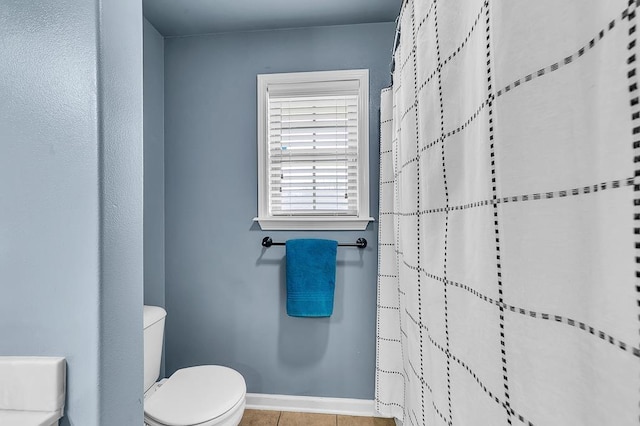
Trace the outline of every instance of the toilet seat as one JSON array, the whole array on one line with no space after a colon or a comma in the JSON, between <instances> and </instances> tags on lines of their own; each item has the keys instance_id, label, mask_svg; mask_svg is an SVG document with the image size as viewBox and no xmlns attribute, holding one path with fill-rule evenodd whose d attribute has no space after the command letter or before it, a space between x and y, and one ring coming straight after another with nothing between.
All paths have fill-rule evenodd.
<instances>
[{"instance_id":1,"label":"toilet seat","mask_svg":"<svg viewBox=\"0 0 640 426\"><path fill-rule=\"evenodd\" d=\"M206 365L182 369L178 370L151 395L144 402L145 420L148 424L166 426L203 426L217 424L230 417L237 411L244 408L246 389L245 381L239 373L232 369L221 366Z\"/></svg>"}]
</instances>

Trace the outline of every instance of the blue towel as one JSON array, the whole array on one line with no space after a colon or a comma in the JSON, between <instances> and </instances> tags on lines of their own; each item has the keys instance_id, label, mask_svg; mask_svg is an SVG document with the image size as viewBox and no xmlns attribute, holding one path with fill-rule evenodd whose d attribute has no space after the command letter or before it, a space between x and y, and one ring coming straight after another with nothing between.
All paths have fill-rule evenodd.
<instances>
[{"instance_id":1,"label":"blue towel","mask_svg":"<svg viewBox=\"0 0 640 426\"><path fill-rule=\"evenodd\" d=\"M286 241L286 271L287 293L287 315L297 317L326 317L331 316L333 309L336 263L337 242L332 240L312 239L298 239Z\"/></svg>"}]
</instances>

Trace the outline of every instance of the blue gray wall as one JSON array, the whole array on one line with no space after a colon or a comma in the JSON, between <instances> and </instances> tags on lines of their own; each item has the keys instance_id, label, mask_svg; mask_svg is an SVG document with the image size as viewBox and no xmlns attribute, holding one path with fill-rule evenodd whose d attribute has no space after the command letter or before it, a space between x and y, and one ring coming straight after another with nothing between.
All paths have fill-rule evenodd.
<instances>
[{"instance_id":1,"label":"blue gray wall","mask_svg":"<svg viewBox=\"0 0 640 426\"><path fill-rule=\"evenodd\" d=\"M164 210L165 206L164 185L164 39L145 18L144 23L144 179L144 304L165 307L165 242L164 238L165 230Z\"/></svg>"},{"instance_id":2,"label":"blue gray wall","mask_svg":"<svg viewBox=\"0 0 640 426\"><path fill-rule=\"evenodd\" d=\"M9 1L0 5L0 181L0 355L45 355L66 356L68 364L67 410L62 425L142 424L142 327L142 263L141 50L142 19L139 1L117 0L100 4L98 0Z\"/></svg>"},{"instance_id":3,"label":"blue gray wall","mask_svg":"<svg viewBox=\"0 0 640 426\"><path fill-rule=\"evenodd\" d=\"M389 84L389 60L394 31L394 23L358 25L226 34L165 39L165 142L166 304L168 312L166 336L166 362L168 374L182 367L200 364L217 363L234 367L245 376L249 392L372 399L374 395L376 304L377 223L362 232L263 232L252 220L257 211L256 74L265 73L364 68L370 69L370 193L372 214L376 216L378 195L379 90ZM339 248L335 309L332 318L318 319L293 318L286 316L283 267L284 247L262 248L259 243L266 234L280 241L301 236L353 241L363 235L369 242L368 249Z\"/></svg>"},{"instance_id":4,"label":"blue gray wall","mask_svg":"<svg viewBox=\"0 0 640 426\"><path fill-rule=\"evenodd\" d=\"M100 276L99 289L100 327L99 376L100 394L99 425L138 425L143 423L143 340L142 326L143 282L143 95L143 31L142 2L138 0L99 0L97 9L99 16L98 47L98 133L99 161L97 165L100 174L98 179L100 203Z\"/></svg>"}]
</instances>

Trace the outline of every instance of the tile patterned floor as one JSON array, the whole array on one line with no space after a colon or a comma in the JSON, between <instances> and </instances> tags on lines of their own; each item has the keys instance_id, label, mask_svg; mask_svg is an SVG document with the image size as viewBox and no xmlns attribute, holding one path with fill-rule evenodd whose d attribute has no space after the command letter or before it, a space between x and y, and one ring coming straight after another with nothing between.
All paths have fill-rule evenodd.
<instances>
[{"instance_id":1,"label":"tile patterned floor","mask_svg":"<svg viewBox=\"0 0 640 426\"><path fill-rule=\"evenodd\" d=\"M286 412L246 409L240 425L241 426L395 426L393 419L366 417L361 417L338 415L307 413Z\"/></svg>"}]
</instances>

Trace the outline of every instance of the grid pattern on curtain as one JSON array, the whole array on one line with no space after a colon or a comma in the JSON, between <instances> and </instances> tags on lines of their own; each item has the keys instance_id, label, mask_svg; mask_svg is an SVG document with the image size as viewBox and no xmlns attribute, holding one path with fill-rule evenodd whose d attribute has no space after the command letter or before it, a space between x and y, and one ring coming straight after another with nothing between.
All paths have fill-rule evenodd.
<instances>
[{"instance_id":1,"label":"grid pattern on curtain","mask_svg":"<svg viewBox=\"0 0 640 426\"><path fill-rule=\"evenodd\" d=\"M270 97L268 121L269 129L269 200L270 214L276 216L299 215L307 214L357 216L358 210L358 95L320 96Z\"/></svg>"},{"instance_id":2,"label":"grid pattern on curtain","mask_svg":"<svg viewBox=\"0 0 640 426\"><path fill-rule=\"evenodd\" d=\"M395 55L394 86L381 94L381 159L376 395L376 407L382 414L397 417L407 425L638 425L640 413L639 280L640 244L640 110L637 70L637 2L633 0L485 1L404 0L400 18L400 43Z\"/></svg>"}]
</instances>

